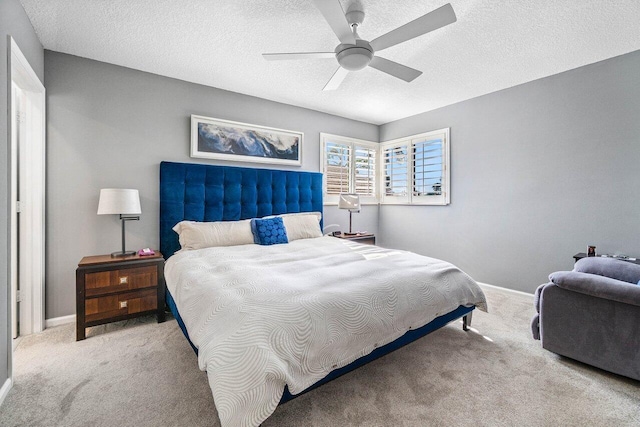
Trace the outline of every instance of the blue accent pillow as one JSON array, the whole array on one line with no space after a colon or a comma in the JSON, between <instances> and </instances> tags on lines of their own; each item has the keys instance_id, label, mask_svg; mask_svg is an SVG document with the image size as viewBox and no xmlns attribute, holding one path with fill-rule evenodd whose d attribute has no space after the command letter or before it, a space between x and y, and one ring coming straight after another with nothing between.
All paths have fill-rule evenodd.
<instances>
[{"instance_id":1,"label":"blue accent pillow","mask_svg":"<svg viewBox=\"0 0 640 427\"><path fill-rule=\"evenodd\" d=\"M251 219L251 228L254 238L254 243L262 245L270 245L288 243L288 239L282 217L272 217L274 218L258 219Z\"/></svg>"}]
</instances>

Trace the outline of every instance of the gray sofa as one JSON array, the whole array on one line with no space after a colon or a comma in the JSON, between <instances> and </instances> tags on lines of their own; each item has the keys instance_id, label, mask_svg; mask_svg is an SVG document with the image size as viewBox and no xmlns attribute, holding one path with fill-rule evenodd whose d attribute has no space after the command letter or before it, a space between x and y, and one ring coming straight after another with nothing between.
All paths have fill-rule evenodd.
<instances>
[{"instance_id":1,"label":"gray sofa","mask_svg":"<svg viewBox=\"0 0 640 427\"><path fill-rule=\"evenodd\" d=\"M537 313L532 320L532 332L535 339L541 340L543 348L559 354L614 373L635 379L640 381L640 284L640 265L610 258L593 257L580 259L575 265L573 271L556 272L549 276L550 283L539 286L535 294L535 304Z\"/></svg>"}]
</instances>

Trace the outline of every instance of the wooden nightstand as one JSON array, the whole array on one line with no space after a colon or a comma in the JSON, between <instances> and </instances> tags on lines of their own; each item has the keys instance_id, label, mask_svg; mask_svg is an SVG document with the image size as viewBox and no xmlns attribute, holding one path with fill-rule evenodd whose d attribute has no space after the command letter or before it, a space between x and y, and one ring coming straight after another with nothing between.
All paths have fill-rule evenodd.
<instances>
[{"instance_id":1,"label":"wooden nightstand","mask_svg":"<svg viewBox=\"0 0 640 427\"><path fill-rule=\"evenodd\" d=\"M372 233L362 233L351 235L349 235L342 233L341 234L332 236L334 237L356 241L359 243L366 244L375 245L375 235Z\"/></svg>"},{"instance_id":2,"label":"wooden nightstand","mask_svg":"<svg viewBox=\"0 0 640 427\"><path fill-rule=\"evenodd\" d=\"M142 257L137 255L113 258L109 255L91 256L82 258L76 271L76 306L77 340L85 339L85 328L103 324L155 313L159 323L165 320L164 306L165 302L164 260L162 254L156 251L155 255Z\"/></svg>"}]
</instances>

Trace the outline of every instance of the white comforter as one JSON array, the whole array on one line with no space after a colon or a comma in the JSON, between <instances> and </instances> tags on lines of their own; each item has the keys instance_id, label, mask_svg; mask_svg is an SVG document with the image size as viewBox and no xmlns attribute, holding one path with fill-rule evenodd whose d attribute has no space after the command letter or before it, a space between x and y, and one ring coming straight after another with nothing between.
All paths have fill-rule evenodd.
<instances>
[{"instance_id":1,"label":"white comforter","mask_svg":"<svg viewBox=\"0 0 640 427\"><path fill-rule=\"evenodd\" d=\"M197 346L200 369L206 370L222 426L257 426L274 412L286 384L293 395L301 392L337 368L342 367L401 336L462 305L487 309L484 294L472 279L450 263L402 251L389 250L330 237L321 237L272 246L249 245L211 248L178 252L168 260L165 270L166 281L193 343Z\"/></svg>"}]
</instances>

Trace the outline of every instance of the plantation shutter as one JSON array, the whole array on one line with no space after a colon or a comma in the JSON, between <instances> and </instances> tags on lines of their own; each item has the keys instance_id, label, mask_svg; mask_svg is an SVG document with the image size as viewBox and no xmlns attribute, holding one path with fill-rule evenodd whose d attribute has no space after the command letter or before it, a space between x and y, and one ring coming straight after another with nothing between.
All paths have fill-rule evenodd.
<instances>
[{"instance_id":1,"label":"plantation shutter","mask_svg":"<svg viewBox=\"0 0 640 427\"><path fill-rule=\"evenodd\" d=\"M354 148L354 163L355 169L354 173L355 187L355 192L361 196L366 196L375 197L376 195L375 183L376 169L376 148L356 145Z\"/></svg>"},{"instance_id":2,"label":"plantation shutter","mask_svg":"<svg viewBox=\"0 0 640 427\"><path fill-rule=\"evenodd\" d=\"M415 140L412 141L413 161L412 196L416 197L423 196L440 196L444 193L442 189L445 169L443 152L444 144L444 135L435 135L428 138Z\"/></svg>"},{"instance_id":3,"label":"plantation shutter","mask_svg":"<svg viewBox=\"0 0 640 427\"><path fill-rule=\"evenodd\" d=\"M397 197L407 199L408 156L407 145L398 145L396 146L389 146L384 148L383 156L384 168L384 197L387 198Z\"/></svg>"},{"instance_id":4,"label":"plantation shutter","mask_svg":"<svg viewBox=\"0 0 640 427\"><path fill-rule=\"evenodd\" d=\"M349 145L332 142L327 141L325 145L325 169L324 173L325 179L325 194L330 195L337 195L350 192L349 184L352 159L352 151Z\"/></svg>"}]
</instances>

